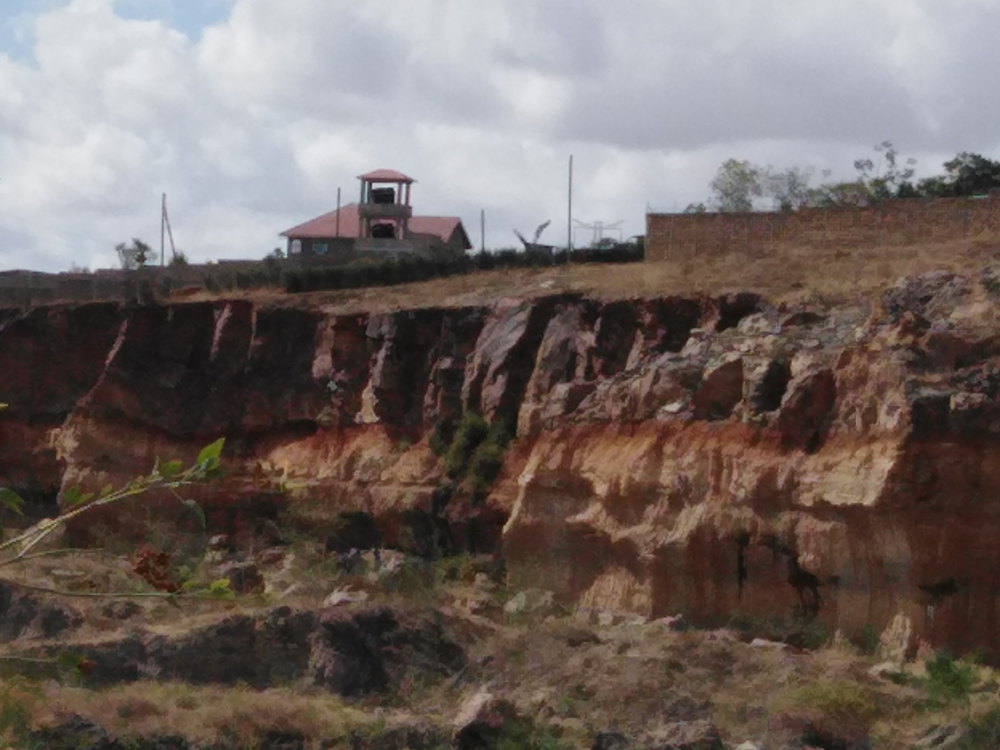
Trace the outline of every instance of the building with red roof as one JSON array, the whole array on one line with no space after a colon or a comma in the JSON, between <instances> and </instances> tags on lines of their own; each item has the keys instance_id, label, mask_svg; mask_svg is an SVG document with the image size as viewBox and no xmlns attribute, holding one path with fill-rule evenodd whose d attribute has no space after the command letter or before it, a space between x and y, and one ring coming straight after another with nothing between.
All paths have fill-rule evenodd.
<instances>
[{"instance_id":1,"label":"building with red roof","mask_svg":"<svg viewBox=\"0 0 1000 750\"><path fill-rule=\"evenodd\" d=\"M356 254L414 254L426 257L437 257L461 254L473 247L459 217L414 216L410 202L413 179L395 170L380 169L360 176L361 188L359 202L347 205L280 233L287 238L289 257L341 259Z\"/></svg>"}]
</instances>

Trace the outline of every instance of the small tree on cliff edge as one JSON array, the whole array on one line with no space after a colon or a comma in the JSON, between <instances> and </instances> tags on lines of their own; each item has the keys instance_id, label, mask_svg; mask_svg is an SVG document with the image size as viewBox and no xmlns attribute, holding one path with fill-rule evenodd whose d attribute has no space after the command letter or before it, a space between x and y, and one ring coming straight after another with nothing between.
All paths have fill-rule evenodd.
<instances>
[{"instance_id":1,"label":"small tree on cliff edge","mask_svg":"<svg viewBox=\"0 0 1000 750\"><path fill-rule=\"evenodd\" d=\"M157 255L148 244L137 238L133 238L130 247L123 243L119 243L115 248L118 254L122 268L128 270L135 270L155 261L157 257Z\"/></svg>"}]
</instances>

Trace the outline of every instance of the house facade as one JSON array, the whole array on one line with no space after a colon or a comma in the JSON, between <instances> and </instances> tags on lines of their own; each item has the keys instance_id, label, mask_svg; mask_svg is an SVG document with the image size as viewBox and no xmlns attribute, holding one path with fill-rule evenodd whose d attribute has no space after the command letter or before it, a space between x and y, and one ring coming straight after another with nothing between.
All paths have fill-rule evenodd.
<instances>
[{"instance_id":1,"label":"house facade","mask_svg":"<svg viewBox=\"0 0 1000 750\"><path fill-rule=\"evenodd\" d=\"M386 256L415 255L423 257L444 257L460 255L473 247L459 217L414 216L411 204L411 188L415 180L397 171L382 169L359 176L361 187L359 200L285 231L280 235L286 238L288 258L341 260L356 256Z\"/></svg>"}]
</instances>

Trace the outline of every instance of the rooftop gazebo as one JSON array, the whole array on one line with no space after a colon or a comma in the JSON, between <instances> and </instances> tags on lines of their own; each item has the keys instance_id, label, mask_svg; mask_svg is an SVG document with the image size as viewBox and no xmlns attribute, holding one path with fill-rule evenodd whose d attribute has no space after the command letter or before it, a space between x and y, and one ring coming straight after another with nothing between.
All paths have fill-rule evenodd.
<instances>
[{"instance_id":1,"label":"rooftop gazebo","mask_svg":"<svg viewBox=\"0 0 1000 750\"><path fill-rule=\"evenodd\" d=\"M409 239L409 222L412 217L410 198L411 185L416 181L401 172L388 169L380 169L358 176L361 183L361 192L359 206L359 239L390 239L405 240ZM384 187L392 184L396 187Z\"/></svg>"}]
</instances>

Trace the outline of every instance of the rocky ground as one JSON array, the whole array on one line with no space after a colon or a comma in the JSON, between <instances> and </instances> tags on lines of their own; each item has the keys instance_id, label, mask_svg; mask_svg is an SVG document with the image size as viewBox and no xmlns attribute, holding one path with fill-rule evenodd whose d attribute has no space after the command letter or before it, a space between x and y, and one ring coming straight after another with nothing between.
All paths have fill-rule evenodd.
<instances>
[{"instance_id":1,"label":"rocky ground","mask_svg":"<svg viewBox=\"0 0 1000 750\"><path fill-rule=\"evenodd\" d=\"M207 582L228 574L237 591L171 603L151 583L140 552L126 556L97 552L44 556L19 567L2 587L1 726L11 747L66 748L387 748L661 748L988 748L1000 741L1000 672L971 660L956 661L926 651L907 661L904 638L890 632L855 644L804 621L790 631L736 617L725 628L694 628L681 617L651 618L559 605L546 590L509 588L498 559L465 555L431 562L389 551L339 555L304 539L237 549L218 537L206 539L188 580ZM77 594L114 591L134 594L120 599L46 596L29 587L55 584Z\"/></svg>"}]
</instances>

